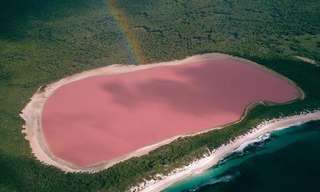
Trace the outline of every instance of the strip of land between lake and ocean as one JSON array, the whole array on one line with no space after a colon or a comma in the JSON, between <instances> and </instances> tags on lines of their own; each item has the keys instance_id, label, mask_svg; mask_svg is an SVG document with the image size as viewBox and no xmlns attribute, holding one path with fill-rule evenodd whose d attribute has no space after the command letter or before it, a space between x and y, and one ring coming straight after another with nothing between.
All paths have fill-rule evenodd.
<instances>
[{"instance_id":1,"label":"strip of land between lake and ocean","mask_svg":"<svg viewBox=\"0 0 320 192\"><path fill-rule=\"evenodd\" d=\"M158 175L153 179L143 181L145 182L140 183L133 187L128 191L133 192L159 192L164 190L170 186L191 176L200 174L212 167L216 165L222 160L237 150L243 149L248 145L256 141L263 136L275 131L306 123L311 121L315 121L320 120L320 113L319 109L314 111L307 111L296 115L283 117L270 120L264 121L254 128L245 134L239 136L233 140L211 151L206 154L201 158L194 161L188 165L184 167L177 168L168 174L166 175Z\"/></svg>"}]
</instances>

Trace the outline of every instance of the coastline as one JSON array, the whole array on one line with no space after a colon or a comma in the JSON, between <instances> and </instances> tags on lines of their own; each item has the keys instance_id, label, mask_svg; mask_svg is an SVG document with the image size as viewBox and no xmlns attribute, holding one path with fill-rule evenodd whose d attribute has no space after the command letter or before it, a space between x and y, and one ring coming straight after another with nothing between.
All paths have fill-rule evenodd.
<instances>
[{"instance_id":1,"label":"coastline","mask_svg":"<svg viewBox=\"0 0 320 192\"><path fill-rule=\"evenodd\" d=\"M203 172L212 167L229 155L235 151L246 146L259 137L272 132L278 130L284 129L293 126L309 122L310 121L320 120L320 112L318 109L317 111L307 112L303 112L297 115L290 116L264 121L244 135L239 136L235 139L227 144L221 146L209 153L204 155L203 158L198 159L194 161L190 164L184 167L176 169L167 175L158 175L156 179L148 180L133 187L128 190L131 192L159 192L174 184L191 176L199 174Z\"/></svg>"},{"instance_id":2,"label":"coastline","mask_svg":"<svg viewBox=\"0 0 320 192\"><path fill-rule=\"evenodd\" d=\"M270 105L275 103L267 103L262 101L257 103L253 103L247 106L244 111L239 120L223 125L217 127L209 128L207 130L191 134L180 135L170 138L158 143L144 147L125 155L114 159L110 161L105 161L86 167L79 167L55 156L51 152L44 138L41 122L41 116L44 105L47 99L60 87L72 82L94 76L107 75L112 75L125 73L167 65L179 65L194 61L206 59L213 57L226 57L242 61L248 62L259 67L263 70L268 71L277 76L284 79L295 87L299 91L299 95L293 100L288 103L290 103L300 99L305 99L305 93L291 80L272 70L249 60L225 54L217 53L211 53L209 54L197 55L185 58L185 59L142 65L126 65L116 64L83 72L66 77L55 82L39 88L33 96L30 101L22 111L20 115L25 122L22 131L26 138L29 142L34 156L44 164L52 165L66 172L83 172L94 173L108 168L118 163L134 157L142 156L159 147L170 143L180 137L192 136L205 133L216 129L220 129L239 122L244 118L249 110L259 103Z\"/></svg>"}]
</instances>

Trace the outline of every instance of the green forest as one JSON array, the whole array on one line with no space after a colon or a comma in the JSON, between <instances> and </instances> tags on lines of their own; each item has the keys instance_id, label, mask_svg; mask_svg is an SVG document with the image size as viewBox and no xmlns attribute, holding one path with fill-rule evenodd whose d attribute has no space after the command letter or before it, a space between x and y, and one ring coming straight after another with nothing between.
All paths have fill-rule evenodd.
<instances>
[{"instance_id":1,"label":"green forest","mask_svg":"<svg viewBox=\"0 0 320 192\"><path fill-rule=\"evenodd\" d=\"M152 178L158 173L167 173L177 167L185 165L194 159L200 157L209 149L213 149L248 131L264 120L320 108L320 21L320 3L316 0L239 0L235 1L229 0L110 0L42 0L3 0L0 7L0 192L11 191L23 192L90 191L122 192L144 179ZM56 168L42 164L33 156L28 142L21 133L23 121L18 115L28 102L33 93L41 86L72 74L86 70L117 63L140 64L178 59L196 54L221 52L249 59L276 71L294 81L306 93L306 98L286 105L259 105L250 111L245 119L239 123L222 129L191 137L181 138L172 143L159 148L147 155L120 163L106 170L94 174L80 173L64 173ZM299 60L296 56L310 58L318 63L312 64ZM136 59L135 52L138 48L144 59Z\"/></svg>"}]
</instances>

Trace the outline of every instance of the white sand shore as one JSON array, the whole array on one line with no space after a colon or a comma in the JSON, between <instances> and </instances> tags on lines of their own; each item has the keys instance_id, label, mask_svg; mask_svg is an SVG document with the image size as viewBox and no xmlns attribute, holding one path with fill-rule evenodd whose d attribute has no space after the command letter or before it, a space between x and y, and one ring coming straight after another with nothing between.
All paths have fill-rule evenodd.
<instances>
[{"instance_id":1,"label":"white sand shore","mask_svg":"<svg viewBox=\"0 0 320 192\"><path fill-rule=\"evenodd\" d=\"M167 144L180 137L191 136L210 131L214 129L219 129L230 124L212 128L205 131L187 135L177 135L177 136L149 146L136 150L131 153L118 158L111 161L101 162L98 163L89 167L80 167L65 161L63 159L59 158L52 154L47 145L43 135L41 119L42 111L45 103L50 96L60 87L75 81L94 76L107 75L111 75L131 72L134 71L169 65L181 65L190 62L194 62L211 58L231 58L237 60L241 60L260 67L265 70L269 71L277 76L286 80L298 89L300 94L298 99L304 99L305 95L303 91L289 79L263 66L248 60L221 53L208 53L210 54L197 55L185 58L185 59L166 62L142 65L126 65L116 64L87 71L66 77L58 81L39 88L37 92L32 97L30 101L22 111L20 115L24 120L25 124L22 131L26 138L29 142L34 156L43 163L54 166L66 172L87 172L92 173L106 169L122 161L127 160L133 157L144 155L153 150L163 145ZM248 110L257 104L253 103L252 105L248 106L239 120L232 123L231 124L239 122L245 117Z\"/></svg>"},{"instance_id":2,"label":"white sand shore","mask_svg":"<svg viewBox=\"0 0 320 192\"><path fill-rule=\"evenodd\" d=\"M258 138L273 131L282 129L312 121L316 120L320 120L320 111L315 111L311 112L305 112L298 115L290 116L272 120L266 121L260 124L255 128L248 133L244 135L240 136L233 141L216 149L210 154L206 155L202 158L193 162L189 165L185 167L176 169L172 172L166 176L158 175L156 180L151 180L141 183L134 187L133 187L128 191L133 192L159 192L165 189L171 185L188 177L199 174L213 166L217 164L221 160L240 148L243 149L247 145L251 143Z\"/></svg>"},{"instance_id":3,"label":"white sand shore","mask_svg":"<svg viewBox=\"0 0 320 192\"><path fill-rule=\"evenodd\" d=\"M296 58L307 63L313 64L319 67L320 65L318 64L317 64L316 60L311 59L306 57L299 56L295 56L295 58Z\"/></svg>"}]
</instances>

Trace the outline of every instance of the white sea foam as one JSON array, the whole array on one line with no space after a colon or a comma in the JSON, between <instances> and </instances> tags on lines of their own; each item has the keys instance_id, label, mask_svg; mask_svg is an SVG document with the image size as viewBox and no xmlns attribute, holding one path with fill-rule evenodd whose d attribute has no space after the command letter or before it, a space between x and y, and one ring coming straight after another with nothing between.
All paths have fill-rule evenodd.
<instances>
[{"instance_id":1,"label":"white sea foam","mask_svg":"<svg viewBox=\"0 0 320 192\"><path fill-rule=\"evenodd\" d=\"M259 136L256 138L252 140L250 140L241 144L238 148L233 151L235 152L242 152L249 146L254 145L254 144L263 142L270 138L271 134L272 133L266 133L266 134Z\"/></svg>"}]
</instances>

